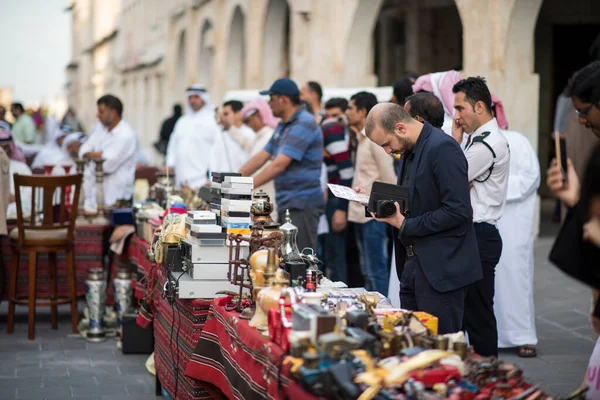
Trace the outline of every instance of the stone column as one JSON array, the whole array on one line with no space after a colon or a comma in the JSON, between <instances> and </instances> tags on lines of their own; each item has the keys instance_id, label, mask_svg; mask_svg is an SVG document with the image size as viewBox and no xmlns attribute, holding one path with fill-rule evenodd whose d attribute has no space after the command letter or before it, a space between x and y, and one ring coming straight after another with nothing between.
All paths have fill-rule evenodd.
<instances>
[{"instance_id":1,"label":"stone column","mask_svg":"<svg viewBox=\"0 0 600 400\"><path fill-rule=\"evenodd\" d=\"M419 10L418 5L415 3L406 10L405 23L406 53L405 71L420 71L420 45L419 47L420 39L419 18L421 10ZM395 79L401 78L400 76Z\"/></svg>"}]
</instances>

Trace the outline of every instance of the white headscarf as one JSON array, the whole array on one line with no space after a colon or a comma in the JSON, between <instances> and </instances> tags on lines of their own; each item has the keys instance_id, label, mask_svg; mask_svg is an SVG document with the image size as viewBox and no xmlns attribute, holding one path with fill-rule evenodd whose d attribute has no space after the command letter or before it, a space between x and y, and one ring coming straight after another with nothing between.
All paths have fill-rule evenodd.
<instances>
[{"instance_id":1,"label":"white headscarf","mask_svg":"<svg viewBox=\"0 0 600 400\"><path fill-rule=\"evenodd\" d=\"M186 89L186 97L185 101L186 109L186 114L191 115L209 112L214 116L214 106L210 100L210 97L204 85L199 84L195 84ZM192 95L197 95L202 99L205 104L200 110L196 111L193 110L189 102L189 97Z\"/></svg>"}]
</instances>

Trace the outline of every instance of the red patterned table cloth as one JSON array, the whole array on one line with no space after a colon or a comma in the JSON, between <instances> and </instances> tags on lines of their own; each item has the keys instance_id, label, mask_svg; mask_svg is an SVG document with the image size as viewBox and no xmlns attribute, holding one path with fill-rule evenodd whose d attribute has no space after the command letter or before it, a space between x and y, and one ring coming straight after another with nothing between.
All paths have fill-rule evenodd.
<instances>
[{"instance_id":1,"label":"red patterned table cloth","mask_svg":"<svg viewBox=\"0 0 600 400\"><path fill-rule=\"evenodd\" d=\"M185 372L189 376L212 384L207 389L210 393L216 386L228 399L314 399L315 397L307 392L289 376L287 367L281 367L285 355L281 347L271 342L255 329L248 325L248 321L239 319L239 313L227 311L213 300L208 318L194 352ZM217 397L221 393L212 393Z\"/></svg>"},{"instance_id":2,"label":"red patterned table cloth","mask_svg":"<svg viewBox=\"0 0 600 400\"><path fill-rule=\"evenodd\" d=\"M148 243L135 234L130 240L128 251L130 261L135 264L138 272L135 284L135 296L143 302L137 321L143 327L148 327L153 322L155 344L154 361L159 380L163 388L175 399L183 400L212 399L202 382L184 375L188 363L204 326L212 299L200 299L188 300L175 298L171 301L163 295L162 289L167 279L166 268L148 260L147 255Z\"/></svg>"},{"instance_id":3,"label":"red patterned table cloth","mask_svg":"<svg viewBox=\"0 0 600 400\"><path fill-rule=\"evenodd\" d=\"M103 268L103 239L106 232L110 229L110 225L77 225L75 231L75 262L76 290L78 296L85 295L84 281L87 277L89 268ZM50 295L48 257L47 253L37 253L37 291L39 295ZM17 296L28 296L28 267L29 253L21 253L20 258L17 286ZM57 276L58 296L68 296L68 290L66 266L66 253L62 252L57 254ZM5 268L7 283L10 278L10 264L12 255L9 236L4 236L1 240L3 260ZM15 226L8 226L9 231Z\"/></svg>"}]
</instances>

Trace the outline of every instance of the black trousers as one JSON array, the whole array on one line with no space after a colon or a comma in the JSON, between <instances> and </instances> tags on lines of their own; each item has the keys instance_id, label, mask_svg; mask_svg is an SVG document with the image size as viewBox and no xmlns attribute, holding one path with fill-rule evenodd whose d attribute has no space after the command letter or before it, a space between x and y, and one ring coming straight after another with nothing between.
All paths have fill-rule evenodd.
<instances>
[{"instance_id":1,"label":"black trousers","mask_svg":"<svg viewBox=\"0 0 600 400\"><path fill-rule=\"evenodd\" d=\"M424 274L417 255L407 258L403 269L400 286L400 297L401 307L408 310L417 311L424 311L434 316L438 317L438 334L454 333L461 330L463 323L464 305L466 294L466 288L462 288L447 292L438 292L432 287Z\"/></svg>"},{"instance_id":2,"label":"black trousers","mask_svg":"<svg viewBox=\"0 0 600 400\"><path fill-rule=\"evenodd\" d=\"M468 286L465 304L464 327L468 334L469 341L474 348L475 352L483 356L498 356L498 340L497 325L494 310L495 276L495 268L499 261L502 250L502 240L498 231L495 226L485 223L475 225L475 230L483 272L483 279Z\"/></svg>"}]
</instances>

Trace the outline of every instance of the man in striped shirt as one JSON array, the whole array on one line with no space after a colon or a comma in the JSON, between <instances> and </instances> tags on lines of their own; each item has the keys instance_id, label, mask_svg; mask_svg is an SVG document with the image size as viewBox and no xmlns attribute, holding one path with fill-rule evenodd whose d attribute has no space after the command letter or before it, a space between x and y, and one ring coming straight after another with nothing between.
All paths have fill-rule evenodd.
<instances>
[{"instance_id":1,"label":"man in striped shirt","mask_svg":"<svg viewBox=\"0 0 600 400\"><path fill-rule=\"evenodd\" d=\"M352 147L350 141L351 136L347 128L347 120L345 113L348 106L347 100L342 98L331 98L325 105L325 118L321 124L323 136L325 158L324 159L327 168L328 178L328 183L351 187L354 170L351 154ZM330 191L326 205L326 214L329 231L324 237L322 260L329 271L329 278L334 281L348 282L348 277L346 261L347 222L348 201L334 196Z\"/></svg>"},{"instance_id":2,"label":"man in striped shirt","mask_svg":"<svg viewBox=\"0 0 600 400\"><path fill-rule=\"evenodd\" d=\"M282 78L275 81L269 89L259 93L270 96L269 104L275 116L281 119L270 140L263 150L251 158L239 171L244 176L251 176L267 162L272 159L271 163L254 178L254 186L258 187L272 180L275 182L276 198L280 222L285 222L285 211L289 210L293 224L298 227L297 243L300 250L308 247L316 250L318 221L324 209L325 202L320 180L323 157L323 135L313 116L300 106L300 92L295 82L287 78Z\"/></svg>"}]
</instances>

